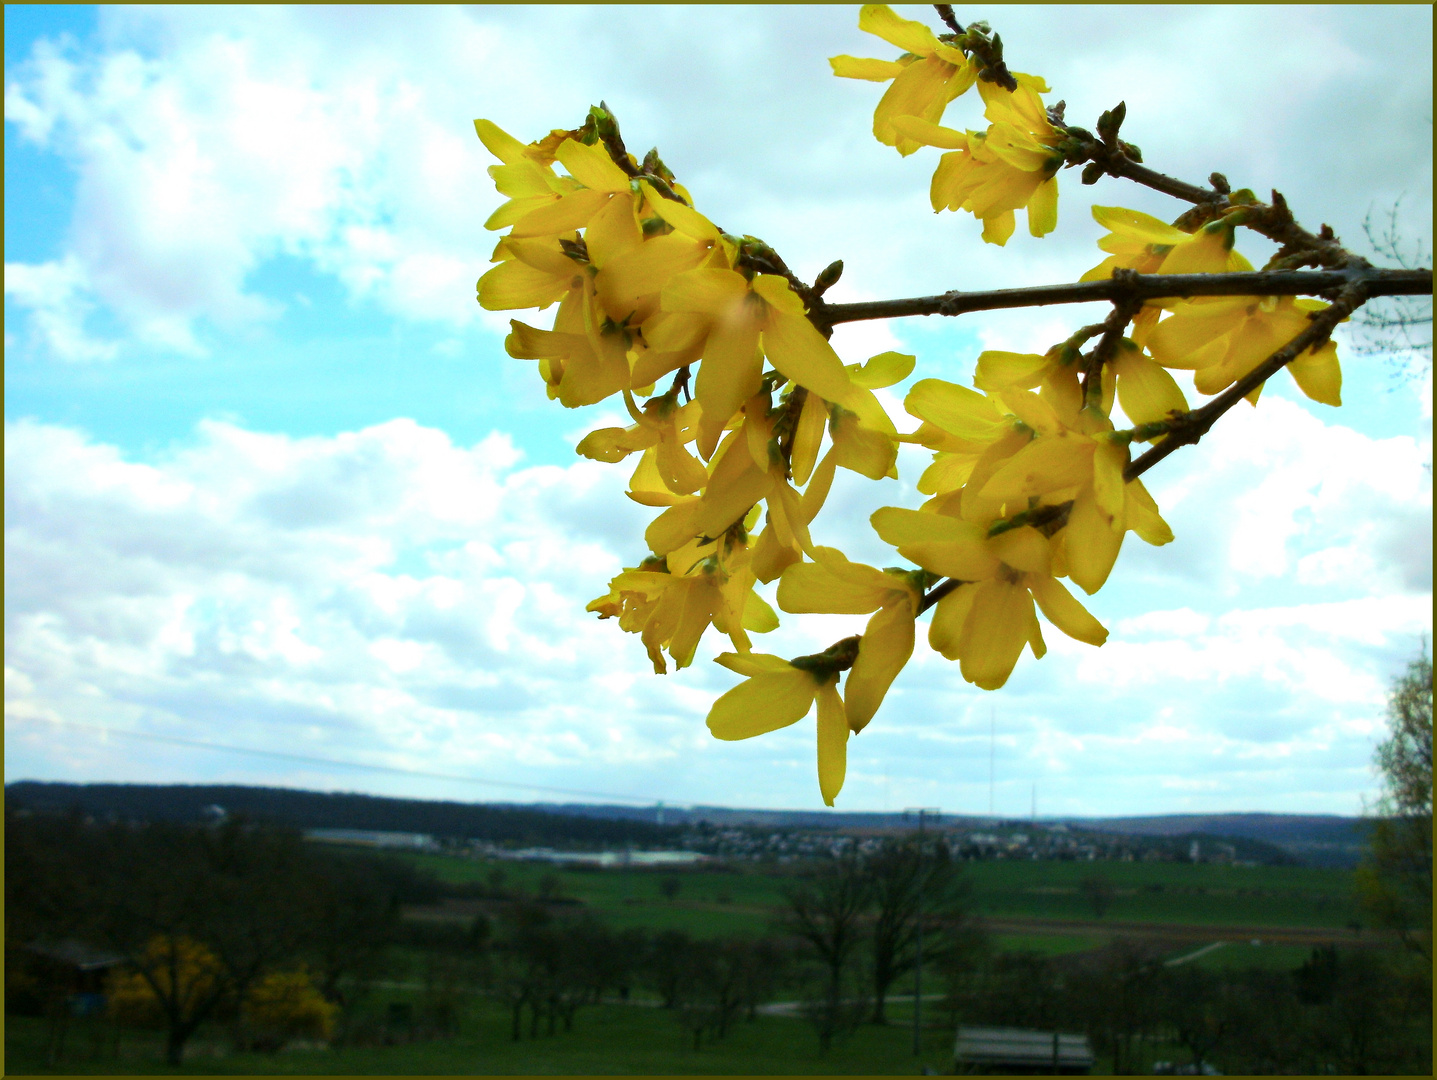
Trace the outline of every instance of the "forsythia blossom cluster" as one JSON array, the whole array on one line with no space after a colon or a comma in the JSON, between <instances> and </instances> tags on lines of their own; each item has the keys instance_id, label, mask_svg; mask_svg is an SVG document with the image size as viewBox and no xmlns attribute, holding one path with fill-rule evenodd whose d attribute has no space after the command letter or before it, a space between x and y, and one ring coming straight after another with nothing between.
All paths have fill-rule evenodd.
<instances>
[{"instance_id":1,"label":"forsythia blossom cluster","mask_svg":"<svg viewBox=\"0 0 1437 1080\"><path fill-rule=\"evenodd\" d=\"M973 389L930 378L914 383L904 402L918 429L901 435L873 392L909 377L915 358L892 352L846 366L811 319L834 268L806 287L761 240L724 232L700 211L653 150L641 162L625 150L612 114L601 104L581 126L523 144L486 119L474 121L480 139L499 162L488 170L505 201L485 225L505 231L478 286L478 302L489 311L557 307L547 329L513 319L505 347L512 357L535 361L549 396L572 408L621 397L632 424L589 432L577 452L604 462L633 461L627 497L658 511L645 533L648 555L615 577L588 609L639 636L657 673L689 665L710 625L733 645L717 662L746 678L714 703L707 726L720 739L743 739L794 723L817 708L819 790L830 806L844 782L847 738L867 726L915 648L917 618L931 608L928 644L983 690L1004 686L1025 646L1038 658L1046 651L1038 615L1079 642L1102 646L1108 633L1064 582L1091 596L1106 582L1128 531L1154 545L1174 538L1142 482L1125 478L1131 443L1164 439L1166 422L1189 408L1170 370L1192 370L1198 393L1220 392L1301 331L1317 302L1245 297L1149 302L1107 354L1082 353L1083 332L1040 355L987 351L978 356ZM904 51L894 60L833 57L835 75L889 83L873 116L876 139L908 156L924 145L944 149L930 187L934 209L966 210L983 222L983 239L1004 245L1022 208L1035 238L1053 231L1066 132L1043 105L1044 80L1003 68L1000 42L981 25L941 37L880 5L866 5L858 25ZM1121 270L1189 274L1251 269L1232 244L1243 206L1191 228L1120 208L1095 208L1107 256L1084 280L1104 279ZM894 475L901 442L923 445L934 457L916 486L929 499L918 508L883 507L871 525L910 567L875 569L814 541L811 531L839 467L876 479ZM776 604L785 612L869 616L863 631L817 654L790 659L754 652L750 635L772 631L779 619L756 586L777 581ZM1340 371L1330 343L1290 365L1301 388L1317 401L1339 404ZM962 131L939 125L948 104L977 84L987 129ZM1132 427L1118 431L1111 416L1116 402Z\"/></svg>"}]
</instances>

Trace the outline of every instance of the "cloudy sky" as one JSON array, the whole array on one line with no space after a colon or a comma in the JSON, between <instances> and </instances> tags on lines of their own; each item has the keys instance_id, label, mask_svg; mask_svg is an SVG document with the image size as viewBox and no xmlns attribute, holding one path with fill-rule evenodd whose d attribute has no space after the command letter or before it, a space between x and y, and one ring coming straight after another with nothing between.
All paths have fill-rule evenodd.
<instances>
[{"instance_id":1,"label":"cloudy sky","mask_svg":"<svg viewBox=\"0 0 1437 1080\"><path fill-rule=\"evenodd\" d=\"M800 808L818 807L811 720L749 743L716 743L702 724L709 702L736 680L710 660L724 646L711 631L691 669L656 678L635 638L583 612L614 572L641 559L648 511L621 496L628 470L576 458L576 438L618 418L609 404L570 412L547 400L532 365L503 354L508 314L479 311L472 288L495 243L481 225L497 202L471 120L485 116L524 140L579 123L590 103L607 100L635 151L656 145L702 210L728 230L763 236L806 279L836 257L848 268L830 298L847 301L1071 280L1099 260L1093 202L1176 216L1177 203L1108 179L1089 189L1063 173L1058 232L985 247L971 217L931 214L926 193L936 151L901 159L869 134L879 86L831 77L829 55L892 56L897 50L858 31L854 7L5 8L5 779L255 783L463 800L624 800ZM1024 658L1004 690L984 695L922 643L873 724L852 744L840 809L988 811L1011 814L1101 814L1231 811L1357 813L1370 795L1386 688L1431 631L1431 381L1392 356L1358 354L1343 329L1344 407L1309 404L1285 376L1146 478L1178 540L1158 549L1131 538L1107 587L1087 604L1112 632L1100 650L1049 632L1047 659ZM1431 243L1431 7L960 8L1001 32L1011 67L1044 76L1078 124L1126 99L1128 137L1159 170L1198 182L1214 169L1263 195L1277 186L1311 229L1324 222L1364 251L1363 218L1400 204L1403 236ZM1102 311L1073 308L841 327L833 342L848 362L891 348L918 354L917 377L968 380L982 348L1044 349ZM865 520L878 505L916 506L923 454L903 453L898 482L841 478L815 534L864 560L891 564ZM791 616L758 649L797 656L861 628L861 618ZM981 127L976 94L950 105L946 124ZM1239 246L1259 265L1271 246L1245 237ZM902 427L907 383L885 399Z\"/></svg>"}]
</instances>

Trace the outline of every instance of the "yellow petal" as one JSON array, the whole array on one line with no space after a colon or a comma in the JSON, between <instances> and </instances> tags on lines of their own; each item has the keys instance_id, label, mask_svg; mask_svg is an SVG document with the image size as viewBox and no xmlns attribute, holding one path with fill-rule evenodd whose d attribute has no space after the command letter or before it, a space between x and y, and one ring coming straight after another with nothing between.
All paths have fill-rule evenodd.
<instances>
[{"instance_id":1,"label":"yellow petal","mask_svg":"<svg viewBox=\"0 0 1437 1080\"><path fill-rule=\"evenodd\" d=\"M477 282L479 305L486 310L502 310L546 307L565 296L571 287L569 281L533 267L517 259L504 262L485 273ZM581 270L576 264L571 264L576 274Z\"/></svg>"},{"instance_id":2,"label":"yellow petal","mask_svg":"<svg viewBox=\"0 0 1437 1080\"><path fill-rule=\"evenodd\" d=\"M630 189L628 176L610 157L603 143L588 145L569 138L556 149L555 156L565 167L573 177L589 189L613 193L628 193Z\"/></svg>"},{"instance_id":3,"label":"yellow petal","mask_svg":"<svg viewBox=\"0 0 1437 1080\"><path fill-rule=\"evenodd\" d=\"M1112 527L1111 518L1100 509L1091 488L1080 493L1075 500L1065 530L1065 548L1070 578L1090 595L1099 590L1109 575L1118 555L1125 533Z\"/></svg>"},{"instance_id":4,"label":"yellow petal","mask_svg":"<svg viewBox=\"0 0 1437 1080\"><path fill-rule=\"evenodd\" d=\"M821 794L826 805L832 806L843 785L846 774L846 745L850 732L842 700L838 693L836 676L824 683L817 693L818 708L817 725L817 766Z\"/></svg>"},{"instance_id":5,"label":"yellow petal","mask_svg":"<svg viewBox=\"0 0 1437 1080\"><path fill-rule=\"evenodd\" d=\"M1062 584L1052 577L1036 576L1026 582L1045 617L1068 636L1092 645L1102 646L1105 642L1109 633Z\"/></svg>"},{"instance_id":6,"label":"yellow petal","mask_svg":"<svg viewBox=\"0 0 1437 1080\"><path fill-rule=\"evenodd\" d=\"M745 597L742 618L743 628L756 633L765 633L770 632L779 626L779 619L772 607L750 588Z\"/></svg>"},{"instance_id":7,"label":"yellow petal","mask_svg":"<svg viewBox=\"0 0 1437 1080\"><path fill-rule=\"evenodd\" d=\"M983 219L982 239L986 242L1000 246L1004 246L1015 230L1016 224L1015 216L1012 210L1005 210Z\"/></svg>"},{"instance_id":8,"label":"yellow petal","mask_svg":"<svg viewBox=\"0 0 1437 1080\"><path fill-rule=\"evenodd\" d=\"M860 10L858 28L862 31L872 34L905 51L920 56L928 56L938 47L938 41L925 24L901 18L886 4L865 4Z\"/></svg>"},{"instance_id":9,"label":"yellow petal","mask_svg":"<svg viewBox=\"0 0 1437 1080\"><path fill-rule=\"evenodd\" d=\"M713 471L701 503L702 510L693 518L694 535L718 537L731 525L740 520L755 503L767 496L774 483L771 475L754 467L742 451L728 453L723 460ZM735 463L733 468L726 468L731 460Z\"/></svg>"},{"instance_id":10,"label":"yellow petal","mask_svg":"<svg viewBox=\"0 0 1437 1080\"><path fill-rule=\"evenodd\" d=\"M964 626L971 611L977 588L975 584L965 584L941 598L934 609L934 614L930 624L928 640L931 647L949 660L960 660L959 644Z\"/></svg>"},{"instance_id":11,"label":"yellow petal","mask_svg":"<svg viewBox=\"0 0 1437 1080\"><path fill-rule=\"evenodd\" d=\"M715 662L741 675L750 676L787 673L797 670L787 660L770 654L750 653L745 654L723 653L715 658Z\"/></svg>"},{"instance_id":12,"label":"yellow petal","mask_svg":"<svg viewBox=\"0 0 1437 1080\"><path fill-rule=\"evenodd\" d=\"M763 333L763 350L775 368L786 377L829 401L843 403L849 398L853 388L842 363L833 349L803 313L801 300L792 292L787 281L776 275L758 275L753 282L753 289L772 306Z\"/></svg>"},{"instance_id":13,"label":"yellow petal","mask_svg":"<svg viewBox=\"0 0 1437 1080\"><path fill-rule=\"evenodd\" d=\"M1157 325L1147 337L1147 346L1155 361L1167 367L1189 367L1183 360L1238 327L1244 321L1250 298L1238 298L1200 303L1177 304L1172 314Z\"/></svg>"},{"instance_id":14,"label":"yellow petal","mask_svg":"<svg viewBox=\"0 0 1437 1080\"><path fill-rule=\"evenodd\" d=\"M993 350L987 350L979 354L974 380L974 386L981 390L1001 391L1011 387L1030 389L1039 385L1048 369L1055 364L1048 356L1033 354L1022 354Z\"/></svg>"},{"instance_id":15,"label":"yellow petal","mask_svg":"<svg viewBox=\"0 0 1437 1080\"><path fill-rule=\"evenodd\" d=\"M474 125L478 136L490 153L507 165L512 164L524 159L526 146L517 139L505 132L492 122L485 119L474 119Z\"/></svg>"},{"instance_id":16,"label":"yellow petal","mask_svg":"<svg viewBox=\"0 0 1437 1080\"><path fill-rule=\"evenodd\" d=\"M896 475L897 445L890 436L859 423L857 417L851 414L845 414L836 418L830 427L833 440L834 459L836 464L874 480Z\"/></svg>"},{"instance_id":17,"label":"yellow petal","mask_svg":"<svg viewBox=\"0 0 1437 1080\"><path fill-rule=\"evenodd\" d=\"M897 115L892 118L892 127L898 133L919 144L949 150L964 149L969 145L966 133L930 122L913 115Z\"/></svg>"},{"instance_id":18,"label":"yellow petal","mask_svg":"<svg viewBox=\"0 0 1437 1080\"><path fill-rule=\"evenodd\" d=\"M659 292L678 276L697 267L706 254L706 248L685 235L675 233L651 238L616 255L603 263L596 278L596 286L607 307L621 318L639 297ZM671 346L650 340L650 346L664 350ZM603 212L594 219L596 224Z\"/></svg>"},{"instance_id":19,"label":"yellow petal","mask_svg":"<svg viewBox=\"0 0 1437 1080\"><path fill-rule=\"evenodd\" d=\"M741 274L729 269L699 268L676 275L663 290L662 307L666 311L703 313L715 318L724 319L735 317L749 291L748 283Z\"/></svg>"},{"instance_id":20,"label":"yellow petal","mask_svg":"<svg viewBox=\"0 0 1437 1080\"><path fill-rule=\"evenodd\" d=\"M824 457L814 471L807 486L800 499L799 508L800 518L805 525L813 520L822 508L832 484L836 467L836 453L831 449Z\"/></svg>"},{"instance_id":21,"label":"yellow petal","mask_svg":"<svg viewBox=\"0 0 1437 1080\"><path fill-rule=\"evenodd\" d=\"M948 516L885 506L870 517L873 528L884 541L898 548L901 554L934 573L970 581L988 578L999 571L999 561L989 549L984 528Z\"/></svg>"},{"instance_id":22,"label":"yellow petal","mask_svg":"<svg viewBox=\"0 0 1437 1080\"><path fill-rule=\"evenodd\" d=\"M1060 435L1064 427L1053 406L1038 395L1016 386L1009 386L1000 392L1001 401L1021 420L1030 428L1042 435Z\"/></svg>"},{"instance_id":23,"label":"yellow petal","mask_svg":"<svg viewBox=\"0 0 1437 1080\"><path fill-rule=\"evenodd\" d=\"M845 685L845 702L849 728L855 732L861 731L880 707L888 689L911 657L915 639L915 604L912 597L901 597L879 610L869 621L860 642L859 652Z\"/></svg>"},{"instance_id":24,"label":"yellow petal","mask_svg":"<svg viewBox=\"0 0 1437 1080\"><path fill-rule=\"evenodd\" d=\"M1041 238L1056 229L1058 215L1058 188L1057 177L1053 176L1042 183L1037 189L1027 203L1028 224L1030 235Z\"/></svg>"},{"instance_id":25,"label":"yellow petal","mask_svg":"<svg viewBox=\"0 0 1437 1080\"><path fill-rule=\"evenodd\" d=\"M625 194L611 200L591 218L584 237L590 260L595 267L603 268L625 253L635 250L643 244L643 236L634 214L633 198ZM656 287L647 291L658 291Z\"/></svg>"},{"instance_id":26,"label":"yellow petal","mask_svg":"<svg viewBox=\"0 0 1437 1080\"><path fill-rule=\"evenodd\" d=\"M779 577L786 568L802 558L801 553L779 538L779 531L771 520L760 535L753 549L751 566L758 580L767 583Z\"/></svg>"},{"instance_id":27,"label":"yellow petal","mask_svg":"<svg viewBox=\"0 0 1437 1080\"><path fill-rule=\"evenodd\" d=\"M1029 638L1034 603L1028 589L997 579L976 584L972 609L965 623L958 647L963 677L983 689L996 690L1005 684Z\"/></svg>"},{"instance_id":28,"label":"yellow petal","mask_svg":"<svg viewBox=\"0 0 1437 1080\"><path fill-rule=\"evenodd\" d=\"M654 445L658 439L657 432L642 427L630 428L610 427L596 430L587 434L576 447L576 453L591 459L612 463L620 461L631 452Z\"/></svg>"},{"instance_id":29,"label":"yellow petal","mask_svg":"<svg viewBox=\"0 0 1437 1080\"><path fill-rule=\"evenodd\" d=\"M659 196L648 181L639 181L649 204L657 215L680 233L694 240L709 243L717 242L721 234L716 226L694 208Z\"/></svg>"},{"instance_id":30,"label":"yellow petal","mask_svg":"<svg viewBox=\"0 0 1437 1080\"><path fill-rule=\"evenodd\" d=\"M746 401L758 392L762 379L762 356L759 350L759 324L751 305L742 304L733 317L716 322L704 346L704 359L697 373L694 393L701 406L699 449L701 455L710 456L728 422Z\"/></svg>"},{"instance_id":31,"label":"yellow petal","mask_svg":"<svg viewBox=\"0 0 1437 1080\"><path fill-rule=\"evenodd\" d=\"M807 483L812 472L828 417L828 413L824 400L816 394L808 393L805 398L793 439L791 459L791 466L794 482L800 485Z\"/></svg>"},{"instance_id":32,"label":"yellow petal","mask_svg":"<svg viewBox=\"0 0 1437 1080\"><path fill-rule=\"evenodd\" d=\"M1186 412L1188 408L1184 395L1171 375L1160 366L1144 357L1135 349L1121 348L1112 368L1117 379L1117 396L1124 412L1134 426L1164 420L1171 411Z\"/></svg>"},{"instance_id":33,"label":"yellow petal","mask_svg":"<svg viewBox=\"0 0 1437 1080\"><path fill-rule=\"evenodd\" d=\"M1286 366L1305 395L1311 399L1332 406L1341 406L1340 394L1342 377L1335 342L1330 341L1316 352L1310 349Z\"/></svg>"},{"instance_id":34,"label":"yellow petal","mask_svg":"<svg viewBox=\"0 0 1437 1080\"><path fill-rule=\"evenodd\" d=\"M913 416L932 423L953 435L986 443L1005 430L1004 420L991 401L983 395L967 388L938 379L924 379L915 384L905 398L905 409Z\"/></svg>"},{"instance_id":35,"label":"yellow petal","mask_svg":"<svg viewBox=\"0 0 1437 1080\"><path fill-rule=\"evenodd\" d=\"M1030 525L1004 531L989 541L989 550L1005 564L1013 569L1039 575L1048 575L1051 563L1048 539Z\"/></svg>"},{"instance_id":36,"label":"yellow petal","mask_svg":"<svg viewBox=\"0 0 1437 1080\"><path fill-rule=\"evenodd\" d=\"M1157 272L1163 274L1220 273L1227 269L1228 255L1233 243L1233 229L1229 226L1221 226L1215 229L1204 227L1174 246L1161 263Z\"/></svg>"},{"instance_id":37,"label":"yellow petal","mask_svg":"<svg viewBox=\"0 0 1437 1080\"><path fill-rule=\"evenodd\" d=\"M905 156L917 150L923 144L901 133L895 126L895 119L913 115L934 124L940 119L949 98L950 78L954 73L954 66L935 56L929 56L907 66L892 82L880 100L874 114L873 133L879 142L894 147Z\"/></svg>"},{"instance_id":38,"label":"yellow petal","mask_svg":"<svg viewBox=\"0 0 1437 1080\"><path fill-rule=\"evenodd\" d=\"M866 580L860 575L839 575L826 563L799 563L788 567L783 573L777 593L777 602L782 610L792 613L865 614L876 611L890 597L895 582L876 568L850 563L836 550L820 548L820 552L829 552L840 565L857 566L873 575Z\"/></svg>"},{"instance_id":39,"label":"yellow petal","mask_svg":"<svg viewBox=\"0 0 1437 1080\"><path fill-rule=\"evenodd\" d=\"M1114 529L1121 529L1122 525L1126 493L1123 472L1129 462L1127 446L1099 439L1093 461L1094 494L1097 504L1102 511L1114 518Z\"/></svg>"},{"instance_id":40,"label":"yellow petal","mask_svg":"<svg viewBox=\"0 0 1437 1080\"><path fill-rule=\"evenodd\" d=\"M1189 240L1188 234L1148 214L1120 207L1108 207L1092 206L1093 219L1109 230L1141 241L1145 244L1175 245Z\"/></svg>"},{"instance_id":41,"label":"yellow petal","mask_svg":"<svg viewBox=\"0 0 1437 1080\"><path fill-rule=\"evenodd\" d=\"M896 61L867 58L859 58L847 55L839 55L828 59L834 75L838 77L859 79L878 82L887 81L894 78L903 70L905 65Z\"/></svg>"},{"instance_id":42,"label":"yellow petal","mask_svg":"<svg viewBox=\"0 0 1437 1080\"><path fill-rule=\"evenodd\" d=\"M513 238L552 236L584 228L592 217L612 196L609 192L596 190L582 189L565 196L556 202L547 203L526 214L515 223L509 235Z\"/></svg>"},{"instance_id":43,"label":"yellow petal","mask_svg":"<svg viewBox=\"0 0 1437 1080\"><path fill-rule=\"evenodd\" d=\"M916 356L890 351L873 356L862 367L855 366L848 369L849 380L855 385L869 390L889 387L908 377L914 369L916 362Z\"/></svg>"},{"instance_id":44,"label":"yellow petal","mask_svg":"<svg viewBox=\"0 0 1437 1080\"><path fill-rule=\"evenodd\" d=\"M696 582L684 591L684 601L678 621L669 640L668 650L675 663L676 670L690 665L697 645L721 603L720 589L705 576L705 580Z\"/></svg>"},{"instance_id":45,"label":"yellow petal","mask_svg":"<svg viewBox=\"0 0 1437 1080\"><path fill-rule=\"evenodd\" d=\"M727 741L746 739L795 723L809 712L819 689L818 683L810 673L792 667L790 671L755 675L722 695L713 704L707 718L707 725L714 737Z\"/></svg>"},{"instance_id":46,"label":"yellow petal","mask_svg":"<svg viewBox=\"0 0 1437 1080\"><path fill-rule=\"evenodd\" d=\"M1094 440L1066 433L1058 435L1038 437L1020 450L994 474L978 492L984 498L1011 504L1058 489L1085 482L1092 475Z\"/></svg>"},{"instance_id":47,"label":"yellow petal","mask_svg":"<svg viewBox=\"0 0 1437 1080\"><path fill-rule=\"evenodd\" d=\"M1126 527L1134 532L1147 543L1158 546L1171 542L1174 538L1172 531L1160 514L1157 504L1140 480L1134 480L1127 485L1125 504Z\"/></svg>"},{"instance_id":48,"label":"yellow petal","mask_svg":"<svg viewBox=\"0 0 1437 1080\"><path fill-rule=\"evenodd\" d=\"M924 472L918 481L917 488L921 493L932 495L956 491L965 485L971 477L978 455L953 453L937 453L933 462Z\"/></svg>"}]
</instances>

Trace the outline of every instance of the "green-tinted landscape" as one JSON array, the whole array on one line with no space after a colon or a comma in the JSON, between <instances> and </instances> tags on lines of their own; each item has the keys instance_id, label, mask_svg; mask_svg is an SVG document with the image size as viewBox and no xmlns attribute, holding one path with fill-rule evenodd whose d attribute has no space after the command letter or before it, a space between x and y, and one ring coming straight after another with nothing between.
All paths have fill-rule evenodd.
<instances>
[{"instance_id":1,"label":"green-tinted landscape","mask_svg":"<svg viewBox=\"0 0 1437 1080\"><path fill-rule=\"evenodd\" d=\"M1158 861L959 860L894 835L861 857L708 863L681 868L578 868L455 852L385 854L302 840L284 829L87 825L76 817L7 818L7 914L24 931L13 940L112 942L129 957L83 985L61 950L7 946L6 1071L14 1074L919 1074L924 1068L951 1072L956 1029L962 1024L1087 1034L1097 1073L1144 1073L1160 1061L1216 1063L1224 1072L1428 1072L1427 980L1392 936L1365 925L1352 871L1295 867ZM251 971L293 975L303 990L277 1013L262 1014L254 996L261 977L217 994L178 1035L153 995L167 993L161 969L144 957L164 945L193 961L187 977L200 995L249 963ZM912 1051L917 882L923 880L922 1053ZM162 989L149 991L124 971L147 963ZM879 1018L874 975L887 962L886 1005Z\"/></svg>"}]
</instances>

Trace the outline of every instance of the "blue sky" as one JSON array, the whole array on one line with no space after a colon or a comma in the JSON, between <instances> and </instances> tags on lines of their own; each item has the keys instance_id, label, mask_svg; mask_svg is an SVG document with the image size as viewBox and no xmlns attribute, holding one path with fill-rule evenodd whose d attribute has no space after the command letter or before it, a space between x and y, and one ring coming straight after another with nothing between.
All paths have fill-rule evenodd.
<instances>
[{"instance_id":1,"label":"blue sky","mask_svg":"<svg viewBox=\"0 0 1437 1080\"><path fill-rule=\"evenodd\" d=\"M803 277L841 256L840 301L1071 280L1101 258L1089 206L1121 204L1171 219L1181 208L1153 193L1063 174L1057 233L983 246L973 220L927 207L931 156L900 157L870 137L878 86L830 77L826 57L893 53L856 29L857 8L162 8L6 7L6 778L269 783L449 798L558 798L557 788L677 802L803 807L817 805L809 722L755 741L716 744L702 726L708 703L731 683L711 634L692 669L655 678L637 641L582 611L612 574L640 558L646 513L621 496L627 472L575 458L576 438L618 416L609 403L569 412L546 400L532 366L503 354L510 313L479 312L472 295L496 239L481 227L497 200L471 120L482 115L524 139L578 123L589 104L607 99L635 150L655 144L710 218L769 241ZM876 721L853 745L841 808L987 810L989 713L996 729L1000 812L1025 813L1035 782L1042 812L1081 814L1238 810L1356 813L1369 794L1384 691L1431 627L1431 382L1380 356L1359 355L1343 330L1344 404L1339 411L1305 401L1285 376L1149 479L1178 540L1158 550L1132 540L1092 609L1112 632L1101 651L1049 634L1049 657L1023 660L1007 688L982 695L922 644ZM1128 136L1157 169L1197 181L1218 168L1237 185L1281 189L1304 224L1326 223L1363 250L1362 219L1401 201L1404 234L1431 244L1431 8L1415 7L1290 8L985 8L1015 69L1044 75L1079 124L1126 99ZM968 379L981 348L1041 350L1100 313L1091 307L842 327L833 342L849 362L892 347L918 354L917 377ZM914 505L923 455L904 451L899 481L839 483L819 533L857 558L891 564L865 520L878 505ZM853 618L792 618L759 648L795 656L855 630ZM962 98L944 122L978 127L978 111ZM306 762L195 747L197 742L312 758ZM436 772L531 787L442 781ZM884 400L902 427L902 385ZM1259 264L1269 249L1245 238L1241 248Z\"/></svg>"}]
</instances>

